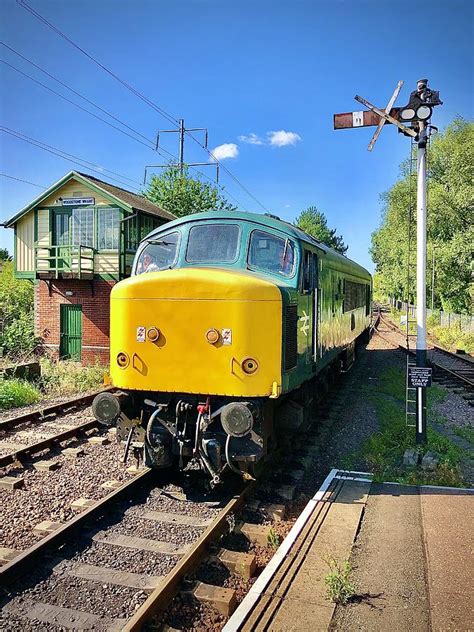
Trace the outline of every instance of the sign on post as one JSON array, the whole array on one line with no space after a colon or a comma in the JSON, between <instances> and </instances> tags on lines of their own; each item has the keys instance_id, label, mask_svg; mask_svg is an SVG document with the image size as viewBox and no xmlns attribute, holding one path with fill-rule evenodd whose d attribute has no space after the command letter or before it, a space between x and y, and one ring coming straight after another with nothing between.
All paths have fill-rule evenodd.
<instances>
[{"instance_id":1,"label":"sign on post","mask_svg":"<svg viewBox=\"0 0 474 632\"><path fill-rule=\"evenodd\" d=\"M408 366L408 379L409 387L414 388L424 388L432 386L432 368L428 367Z\"/></svg>"}]
</instances>

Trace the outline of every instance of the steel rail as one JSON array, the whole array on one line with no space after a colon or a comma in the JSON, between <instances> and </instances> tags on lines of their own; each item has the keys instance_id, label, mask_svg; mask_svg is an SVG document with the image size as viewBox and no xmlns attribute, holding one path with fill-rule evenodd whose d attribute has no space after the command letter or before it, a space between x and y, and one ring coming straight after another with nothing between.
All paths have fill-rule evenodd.
<instances>
[{"instance_id":1,"label":"steel rail","mask_svg":"<svg viewBox=\"0 0 474 632\"><path fill-rule=\"evenodd\" d=\"M38 561L44 553L55 547L59 547L67 541L71 541L72 536L88 522L99 519L112 502L116 501L152 478L153 471L147 468L132 479L124 484L66 523L17 556L5 565L0 568L0 585L8 589L10 583L33 568L37 568Z\"/></svg>"},{"instance_id":2,"label":"steel rail","mask_svg":"<svg viewBox=\"0 0 474 632\"><path fill-rule=\"evenodd\" d=\"M435 368L447 373L455 379L465 383L463 386L468 386L471 390L474 386L474 381L459 373L455 370L450 369L432 360L431 359L431 363ZM411 355L416 355L414 350L408 350L404 345L398 345L398 349L410 354Z\"/></svg>"},{"instance_id":3,"label":"steel rail","mask_svg":"<svg viewBox=\"0 0 474 632\"><path fill-rule=\"evenodd\" d=\"M80 406L86 406L91 403L95 396L102 392L114 390L114 387L105 387L105 388L62 402L42 408L0 421L0 431L5 431L10 430L16 426L27 422L42 421L50 416L60 414L67 412L69 408L73 409Z\"/></svg>"},{"instance_id":4,"label":"steel rail","mask_svg":"<svg viewBox=\"0 0 474 632\"><path fill-rule=\"evenodd\" d=\"M92 420L69 429L59 434L52 436L30 445L0 457L0 468L16 462L26 458L50 448L54 445L75 437L99 426L101 424L96 420Z\"/></svg>"},{"instance_id":5,"label":"steel rail","mask_svg":"<svg viewBox=\"0 0 474 632\"><path fill-rule=\"evenodd\" d=\"M164 578L134 615L130 618L122 629L122 632L137 632L143 629L144 624L153 616L165 610L177 593L181 582L185 576L195 569L207 552L209 545L215 542L228 528L227 518L242 507L246 498L255 488L256 482L251 482L245 486L238 496L231 499L211 524L194 544L188 552Z\"/></svg>"}]
</instances>

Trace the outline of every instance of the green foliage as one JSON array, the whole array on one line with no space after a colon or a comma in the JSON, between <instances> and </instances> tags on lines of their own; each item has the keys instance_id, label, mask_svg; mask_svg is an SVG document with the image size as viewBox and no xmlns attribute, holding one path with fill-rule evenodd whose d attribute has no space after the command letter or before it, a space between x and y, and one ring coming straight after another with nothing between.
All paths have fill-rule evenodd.
<instances>
[{"instance_id":1,"label":"green foliage","mask_svg":"<svg viewBox=\"0 0 474 632\"><path fill-rule=\"evenodd\" d=\"M8 261L10 260L10 256L7 249L3 248L0 248L0 261Z\"/></svg>"},{"instance_id":2,"label":"green foliage","mask_svg":"<svg viewBox=\"0 0 474 632\"><path fill-rule=\"evenodd\" d=\"M33 284L29 281L16 279L14 275L13 263L8 261L4 265L0 275L0 323L2 327L0 337L0 347L4 348L4 353L16 359L23 357L35 349L38 344L38 340L34 334L33 302L34 292Z\"/></svg>"},{"instance_id":3,"label":"green foliage","mask_svg":"<svg viewBox=\"0 0 474 632\"><path fill-rule=\"evenodd\" d=\"M327 217L313 205L300 213L295 222L296 226L316 239L331 248L343 254L347 251L348 247L344 243L342 236L336 235L336 229L329 229L327 222Z\"/></svg>"},{"instance_id":4,"label":"green foliage","mask_svg":"<svg viewBox=\"0 0 474 632\"><path fill-rule=\"evenodd\" d=\"M474 333L461 331L460 323L456 323L450 327L445 327L437 326L431 327L428 325L430 334L444 347L454 351L458 349L463 350L468 353L474 353Z\"/></svg>"},{"instance_id":5,"label":"green foliage","mask_svg":"<svg viewBox=\"0 0 474 632\"><path fill-rule=\"evenodd\" d=\"M454 432L457 436L461 437L467 441L472 444L474 444L474 430L472 427L466 426L461 426L463 427L458 427L454 429Z\"/></svg>"},{"instance_id":6,"label":"green foliage","mask_svg":"<svg viewBox=\"0 0 474 632\"><path fill-rule=\"evenodd\" d=\"M281 541L280 537L272 527L269 531L267 538L268 546L274 550L278 549L279 545L280 545Z\"/></svg>"},{"instance_id":7,"label":"green foliage","mask_svg":"<svg viewBox=\"0 0 474 632\"><path fill-rule=\"evenodd\" d=\"M147 198L169 212L179 217L195 213L216 210L232 211L236 209L219 191L218 187L195 178L190 177L188 167L184 168L182 174L176 165L171 164L159 175L153 175L147 189L144 194Z\"/></svg>"},{"instance_id":8,"label":"green foliage","mask_svg":"<svg viewBox=\"0 0 474 632\"><path fill-rule=\"evenodd\" d=\"M443 133L433 137L428 153L428 255L427 278L428 296L431 292L433 252L435 261L435 305L446 311L458 313L470 313L474 294L473 272L474 216L474 193L472 167L474 163L474 124L457 117ZM382 294L414 302L414 270L411 274L411 287L407 288L408 238L408 217L411 208L411 263L413 264L416 247L416 174L409 174L409 160L401 166L401 177L382 197L383 207L381 227L373 233L371 253L380 277L380 290Z\"/></svg>"},{"instance_id":9,"label":"green foliage","mask_svg":"<svg viewBox=\"0 0 474 632\"><path fill-rule=\"evenodd\" d=\"M352 567L348 559L340 563L331 555L327 555L324 560L328 565L330 570L325 578L325 582L327 589L327 598L337 604L345 605L356 593L354 585L351 580Z\"/></svg>"},{"instance_id":10,"label":"green foliage","mask_svg":"<svg viewBox=\"0 0 474 632\"><path fill-rule=\"evenodd\" d=\"M41 386L43 391L49 396L54 396L67 395L99 389L103 383L105 368L98 363L93 366L82 366L81 364L71 361L54 361L45 358L41 360Z\"/></svg>"},{"instance_id":11,"label":"green foliage","mask_svg":"<svg viewBox=\"0 0 474 632\"><path fill-rule=\"evenodd\" d=\"M38 389L33 385L25 381L17 379L0 379L0 410L4 410L16 407L23 406L35 403L40 399L41 395Z\"/></svg>"}]
</instances>

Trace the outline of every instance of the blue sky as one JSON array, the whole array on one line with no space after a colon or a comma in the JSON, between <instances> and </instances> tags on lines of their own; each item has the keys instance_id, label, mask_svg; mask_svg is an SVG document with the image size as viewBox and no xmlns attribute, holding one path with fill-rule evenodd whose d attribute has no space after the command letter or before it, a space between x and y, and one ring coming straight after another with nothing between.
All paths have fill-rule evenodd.
<instances>
[{"instance_id":1,"label":"blue sky","mask_svg":"<svg viewBox=\"0 0 474 632\"><path fill-rule=\"evenodd\" d=\"M208 127L210 148L233 143L225 164L267 209L285 219L293 220L301 210L313 204L326 213L330 225L336 227L350 247L347 255L372 269L369 251L371 233L379 225L381 206L378 196L396 181L400 164L409 152L409 140L387 125L371 154L366 148L375 128L333 131L333 113L363 109L353 100L356 93L384 108L399 78L406 81L397 105L404 105L418 78L428 76L431 87L440 91L444 106L437 108L432 122L442 128L457 115L473 118L472 20L474 3L469 0L388 2L384 0L281 1L215 0L26 0L36 10L122 78L177 118L184 117L187 127ZM133 179L139 187L145 165L164 162L162 157L36 85L1 63L1 124ZM2 0L0 7L1 40L149 138L171 124L135 96L12 0ZM1 172L47 186L77 166L1 132ZM0 221L5 220L42 191L36 187L0 177ZM93 108L0 45L0 57L87 108ZM245 210L262 211L258 204L223 173L222 183ZM187 138L184 159L203 162L209 157ZM0 246L12 248L12 231L0 228ZM169 135L163 139L163 147L177 155L177 137ZM257 135L262 144L252 144L239 137Z\"/></svg>"}]
</instances>

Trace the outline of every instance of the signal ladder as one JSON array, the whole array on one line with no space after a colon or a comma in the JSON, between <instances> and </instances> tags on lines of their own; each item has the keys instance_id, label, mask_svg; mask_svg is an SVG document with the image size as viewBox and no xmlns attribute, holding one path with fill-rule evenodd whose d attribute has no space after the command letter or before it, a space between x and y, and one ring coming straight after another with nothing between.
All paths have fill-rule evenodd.
<instances>
[{"instance_id":1,"label":"signal ladder","mask_svg":"<svg viewBox=\"0 0 474 632\"><path fill-rule=\"evenodd\" d=\"M410 288L412 287L413 279L412 271L416 269L416 242L413 249L412 231L414 223L413 219L414 209L414 192L413 181L416 176L416 170L417 158L416 154L417 146L412 138L410 151L409 188L409 193L407 249L407 263L406 316L406 346L407 350L406 359L406 425L410 427L416 427L416 399L417 389L409 386L409 378L408 380L409 367L416 366L416 359L410 353L410 338L416 337L416 333L410 333L410 325L416 324L416 315L415 308L410 306Z\"/></svg>"}]
</instances>

